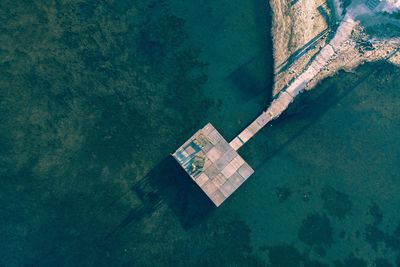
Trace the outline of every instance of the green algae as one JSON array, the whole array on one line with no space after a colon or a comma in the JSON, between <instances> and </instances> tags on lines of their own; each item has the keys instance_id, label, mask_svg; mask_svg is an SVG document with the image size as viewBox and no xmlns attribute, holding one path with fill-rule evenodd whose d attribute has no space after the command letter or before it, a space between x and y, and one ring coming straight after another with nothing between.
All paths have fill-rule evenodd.
<instances>
[{"instance_id":1,"label":"green algae","mask_svg":"<svg viewBox=\"0 0 400 267\"><path fill-rule=\"evenodd\" d=\"M188 257L188 263L197 264L201 260L210 264L224 262L228 254L234 255L231 260L253 265L259 261L251 255L248 227L232 216L207 222L213 207L168 155L202 124L215 101L206 96L204 88L208 80L207 63L201 58L202 47L190 40L186 21L173 12L166 1L151 1L140 3L129 1L63 1L48 3L2 1L0 85L1 137L0 171L4 184L0 196L1 202L6 204L0 210L2 239L0 243L1 255L0 266L124 266L175 265L187 254L180 251L193 252L193 257ZM210 245L214 246L215 252L205 257ZM191 242L195 236L200 247Z\"/></svg>"},{"instance_id":2,"label":"green algae","mask_svg":"<svg viewBox=\"0 0 400 267\"><path fill-rule=\"evenodd\" d=\"M233 137L267 105L271 94L272 68L269 11L264 1L159 1L139 2L119 0L115 1L58 1L46 5L33 1L1 1L0 86L0 173L2 177L0 219L0 265L14 266L332 266L399 265L398 233L399 141L398 137L399 69L382 63L364 65L351 74L342 72L318 85L316 89L301 96L282 117L263 130L239 152L257 172L218 210L168 155L208 121L212 122L227 139Z\"/></svg>"},{"instance_id":3,"label":"green algae","mask_svg":"<svg viewBox=\"0 0 400 267\"><path fill-rule=\"evenodd\" d=\"M324 215L316 214L312 214L303 220L302 224L299 230L298 236L301 241L309 245L325 245L330 246L333 242L333 230L330 223L329 219Z\"/></svg>"},{"instance_id":4,"label":"green algae","mask_svg":"<svg viewBox=\"0 0 400 267\"><path fill-rule=\"evenodd\" d=\"M0 82L1 89L2 167L1 172L6 184L1 195L2 203L9 203L2 211L4 238L7 242L2 244L2 259L7 266L36 265L52 265L61 261L70 266L88 266L104 259L103 265L119 262L112 249L97 260L109 232L117 225L124 224L123 217L129 215L137 220L156 211L153 189L137 189L136 185L148 171L183 139L183 134L196 129L204 113L198 111L211 105L200 90L206 79L204 63L198 59L199 49L185 45L187 37L183 20L171 14L163 4L157 2L123 5L126 1L111 4L103 3L58 2L48 6L34 2L26 4L2 1L2 12L15 14L2 21L2 70ZM151 13L152 8L158 9L160 14Z\"/></svg>"},{"instance_id":5,"label":"green algae","mask_svg":"<svg viewBox=\"0 0 400 267\"><path fill-rule=\"evenodd\" d=\"M341 219L343 219L343 218L351 213L351 208L353 204L347 195L329 186L325 186L322 190L321 194L321 198L323 201L323 205L324 209L328 211L331 216L335 216Z\"/></svg>"}]
</instances>

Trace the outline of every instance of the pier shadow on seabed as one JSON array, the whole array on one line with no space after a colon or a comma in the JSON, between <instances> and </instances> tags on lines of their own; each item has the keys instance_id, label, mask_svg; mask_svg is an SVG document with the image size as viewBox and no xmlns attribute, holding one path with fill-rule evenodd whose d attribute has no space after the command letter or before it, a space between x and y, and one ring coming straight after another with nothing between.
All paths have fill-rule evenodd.
<instances>
[{"instance_id":1,"label":"pier shadow on seabed","mask_svg":"<svg viewBox=\"0 0 400 267\"><path fill-rule=\"evenodd\" d=\"M168 156L159 163L144 177L138 182L132 185L129 191L124 194L135 194L141 201L142 205L137 208L133 208L125 218L110 232L106 235L109 237L122 230L133 222L144 218L151 215L159 209L161 205L167 205L169 209L173 212L183 228L187 230L205 221L215 209L214 205L195 183L171 156Z\"/></svg>"}]
</instances>

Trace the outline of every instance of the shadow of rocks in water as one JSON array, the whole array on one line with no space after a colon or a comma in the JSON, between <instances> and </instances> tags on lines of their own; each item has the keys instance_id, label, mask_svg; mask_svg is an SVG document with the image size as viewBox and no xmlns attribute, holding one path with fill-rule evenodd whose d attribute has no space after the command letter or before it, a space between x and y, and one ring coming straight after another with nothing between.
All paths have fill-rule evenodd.
<instances>
[{"instance_id":1,"label":"shadow of rocks in water","mask_svg":"<svg viewBox=\"0 0 400 267\"><path fill-rule=\"evenodd\" d=\"M231 83L236 86L241 93L242 98L249 100L254 97L260 94L265 93L266 88L270 89L270 92L268 92L268 99L266 99L267 103L271 100L272 96L272 82L273 78L264 75L264 73L272 73L267 64L265 64L265 59L268 58L264 55L257 55L252 58L247 62L240 66L235 70L227 77L227 81ZM261 68L266 72L259 72Z\"/></svg>"},{"instance_id":2,"label":"shadow of rocks in water","mask_svg":"<svg viewBox=\"0 0 400 267\"><path fill-rule=\"evenodd\" d=\"M253 2L254 6L253 9L258 11L254 13L254 21L258 28L263 30L260 34L256 43L259 52L245 62L233 71L226 77L227 81L233 84L240 92L242 98L248 100L260 94L265 95L267 89L267 99L264 100L268 103L272 97L272 93L274 77L274 72L273 65L274 60L273 56L271 32L272 17L269 11L271 9L268 2L258 0Z\"/></svg>"}]
</instances>

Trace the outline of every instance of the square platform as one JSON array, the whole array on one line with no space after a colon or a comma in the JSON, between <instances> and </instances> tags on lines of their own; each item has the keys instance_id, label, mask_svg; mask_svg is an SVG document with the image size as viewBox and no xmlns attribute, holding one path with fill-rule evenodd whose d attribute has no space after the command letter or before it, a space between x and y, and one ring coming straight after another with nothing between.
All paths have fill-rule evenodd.
<instances>
[{"instance_id":1,"label":"square platform","mask_svg":"<svg viewBox=\"0 0 400 267\"><path fill-rule=\"evenodd\" d=\"M217 206L221 205L254 171L209 122L205 127L201 129L197 132L172 155L191 177L213 202Z\"/></svg>"}]
</instances>

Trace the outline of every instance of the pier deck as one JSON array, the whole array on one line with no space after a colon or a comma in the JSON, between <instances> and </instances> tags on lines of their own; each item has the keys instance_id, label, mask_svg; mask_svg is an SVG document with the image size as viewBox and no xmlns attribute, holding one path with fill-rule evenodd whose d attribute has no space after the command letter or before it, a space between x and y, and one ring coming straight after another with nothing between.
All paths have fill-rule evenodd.
<instances>
[{"instance_id":1,"label":"pier deck","mask_svg":"<svg viewBox=\"0 0 400 267\"><path fill-rule=\"evenodd\" d=\"M209 122L208 124L197 132L172 155L189 175L214 203L217 206L221 205L254 171Z\"/></svg>"},{"instance_id":2,"label":"pier deck","mask_svg":"<svg viewBox=\"0 0 400 267\"><path fill-rule=\"evenodd\" d=\"M279 117L288 107L297 95L304 91L307 85L328 63L340 49L341 45L350 38L352 31L356 24L351 15L347 14L339 26L335 35L332 39L316 56L309 66L292 82L276 96L267 110L260 115L236 137L229 144L210 123L208 124L194 135L172 155L191 177L217 206L223 203L254 171L240 156L237 151L245 143L249 140L269 122Z\"/></svg>"}]
</instances>

